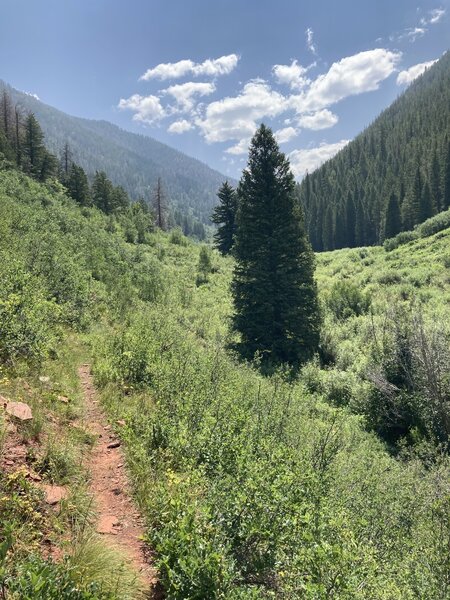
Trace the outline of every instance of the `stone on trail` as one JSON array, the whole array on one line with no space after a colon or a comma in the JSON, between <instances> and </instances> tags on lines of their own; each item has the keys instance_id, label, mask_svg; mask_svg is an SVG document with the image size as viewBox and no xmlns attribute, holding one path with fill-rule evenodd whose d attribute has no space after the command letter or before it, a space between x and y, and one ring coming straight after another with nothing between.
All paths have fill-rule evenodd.
<instances>
[{"instance_id":1,"label":"stone on trail","mask_svg":"<svg viewBox=\"0 0 450 600\"><path fill-rule=\"evenodd\" d=\"M12 402L7 402L5 409L7 414L20 420L23 421L31 420L33 418L31 409L29 405L25 403L21 402L14 402L10 401Z\"/></svg>"},{"instance_id":2,"label":"stone on trail","mask_svg":"<svg viewBox=\"0 0 450 600\"><path fill-rule=\"evenodd\" d=\"M118 533L117 529L120 525L120 521L117 517L108 515L103 515L99 520L97 527L97 533L104 534L111 534L115 535Z\"/></svg>"}]
</instances>

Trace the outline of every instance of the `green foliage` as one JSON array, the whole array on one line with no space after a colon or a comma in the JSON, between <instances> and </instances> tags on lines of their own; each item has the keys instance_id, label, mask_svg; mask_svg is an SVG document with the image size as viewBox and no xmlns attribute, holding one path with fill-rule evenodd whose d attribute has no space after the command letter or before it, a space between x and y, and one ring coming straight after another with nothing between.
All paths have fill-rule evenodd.
<instances>
[{"instance_id":1,"label":"green foliage","mask_svg":"<svg viewBox=\"0 0 450 600\"><path fill-rule=\"evenodd\" d=\"M416 227L414 230L402 232L392 238L385 240L384 247L386 251L391 251L402 245L421 238L425 238L447 229L450 227L450 211L447 210L428 219Z\"/></svg>"},{"instance_id":2,"label":"green foliage","mask_svg":"<svg viewBox=\"0 0 450 600\"><path fill-rule=\"evenodd\" d=\"M173 244L181 246L186 246L188 242L182 232L179 228L176 228L171 231L170 236L170 242Z\"/></svg>"},{"instance_id":3,"label":"green foliage","mask_svg":"<svg viewBox=\"0 0 450 600\"><path fill-rule=\"evenodd\" d=\"M366 313L370 307L370 296L362 292L359 287L350 281L341 280L336 282L331 289L327 302L329 308L333 315L338 319L346 319L352 316L359 316Z\"/></svg>"},{"instance_id":4,"label":"green foliage","mask_svg":"<svg viewBox=\"0 0 450 600\"><path fill-rule=\"evenodd\" d=\"M202 246L200 250L198 266L197 267L198 272L196 280L196 284L200 285L208 282L208 277L212 270L211 252L207 246Z\"/></svg>"},{"instance_id":5,"label":"green foliage","mask_svg":"<svg viewBox=\"0 0 450 600\"><path fill-rule=\"evenodd\" d=\"M220 201L214 210L211 219L218 227L214 237L215 246L221 254L225 255L230 253L234 242L236 213L237 211L237 199L236 192L226 180L219 189L217 195Z\"/></svg>"},{"instance_id":6,"label":"green foliage","mask_svg":"<svg viewBox=\"0 0 450 600\"><path fill-rule=\"evenodd\" d=\"M313 278L314 270L314 258L304 230L302 215L294 194L294 178L288 161L280 151L271 130L261 125L250 144L248 167L244 170L238 190L238 206L234 253L236 260L232 285L234 305L233 328L242 336L238 348L244 357L252 359L259 353L266 365L278 365L285 362L295 366L311 357L318 347L320 324L316 286Z\"/></svg>"}]
</instances>

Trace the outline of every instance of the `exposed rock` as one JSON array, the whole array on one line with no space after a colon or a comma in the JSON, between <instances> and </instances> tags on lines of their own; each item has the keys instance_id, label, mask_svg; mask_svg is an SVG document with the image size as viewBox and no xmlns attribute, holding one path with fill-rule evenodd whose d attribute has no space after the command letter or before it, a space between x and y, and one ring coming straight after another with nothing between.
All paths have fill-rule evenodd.
<instances>
[{"instance_id":1,"label":"exposed rock","mask_svg":"<svg viewBox=\"0 0 450 600\"><path fill-rule=\"evenodd\" d=\"M6 412L11 416L23 421L31 420L33 418L31 408L26 403L20 402L7 402L6 407Z\"/></svg>"},{"instance_id":2,"label":"exposed rock","mask_svg":"<svg viewBox=\"0 0 450 600\"><path fill-rule=\"evenodd\" d=\"M65 488L61 486L55 485L43 485L43 489L46 495L45 501L46 499L47 504L51 505L55 505L59 503L63 499L67 498L67 492Z\"/></svg>"},{"instance_id":3,"label":"exposed rock","mask_svg":"<svg viewBox=\"0 0 450 600\"><path fill-rule=\"evenodd\" d=\"M103 515L99 520L97 527L97 532L101 534L110 534L117 535L118 531L117 529L120 525L120 521L117 517L108 515Z\"/></svg>"},{"instance_id":4,"label":"exposed rock","mask_svg":"<svg viewBox=\"0 0 450 600\"><path fill-rule=\"evenodd\" d=\"M126 425L126 421L122 419L120 419L116 421L117 425L121 426L122 427Z\"/></svg>"},{"instance_id":5,"label":"exposed rock","mask_svg":"<svg viewBox=\"0 0 450 600\"><path fill-rule=\"evenodd\" d=\"M107 449L112 449L117 448L121 446L121 442L119 441L113 441L107 445Z\"/></svg>"}]
</instances>

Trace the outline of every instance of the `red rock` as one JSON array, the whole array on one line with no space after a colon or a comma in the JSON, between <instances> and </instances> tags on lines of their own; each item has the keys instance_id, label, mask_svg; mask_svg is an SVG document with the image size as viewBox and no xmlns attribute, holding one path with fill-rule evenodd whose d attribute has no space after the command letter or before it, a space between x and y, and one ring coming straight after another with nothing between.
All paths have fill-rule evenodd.
<instances>
[{"instance_id":1,"label":"red rock","mask_svg":"<svg viewBox=\"0 0 450 600\"><path fill-rule=\"evenodd\" d=\"M31 408L26 403L20 402L8 402L6 405L6 413L22 421L30 420L33 418Z\"/></svg>"},{"instance_id":2,"label":"red rock","mask_svg":"<svg viewBox=\"0 0 450 600\"><path fill-rule=\"evenodd\" d=\"M67 492L65 488L61 486L53 485L44 485L43 488L46 495L46 499L47 504L51 505L55 505L67 497Z\"/></svg>"}]
</instances>

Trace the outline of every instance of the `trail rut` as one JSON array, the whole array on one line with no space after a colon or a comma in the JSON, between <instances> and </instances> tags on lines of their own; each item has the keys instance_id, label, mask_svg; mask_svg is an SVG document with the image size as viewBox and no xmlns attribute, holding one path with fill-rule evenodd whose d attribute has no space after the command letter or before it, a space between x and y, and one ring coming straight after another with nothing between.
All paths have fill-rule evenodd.
<instances>
[{"instance_id":1,"label":"trail rut","mask_svg":"<svg viewBox=\"0 0 450 600\"><path fill-rule=\"evenodd\" d=\"M98 403L89 365L84 363L78 370L83 392L85 405L85 420L88 429L98 437L87 465L90 473L90 491L93 497L94 505L98 518L95 528L105 539L108 545L119 550L125 561L134 568L147 598L155 598L153 591L157 582L155 570L152 566L148 550L142 542L142 537L144 533L143 520L133 503L130 494L130 488L124 468L124 456L118 439L111 431L106 418Z\"/></svg>"}]
</instances>

